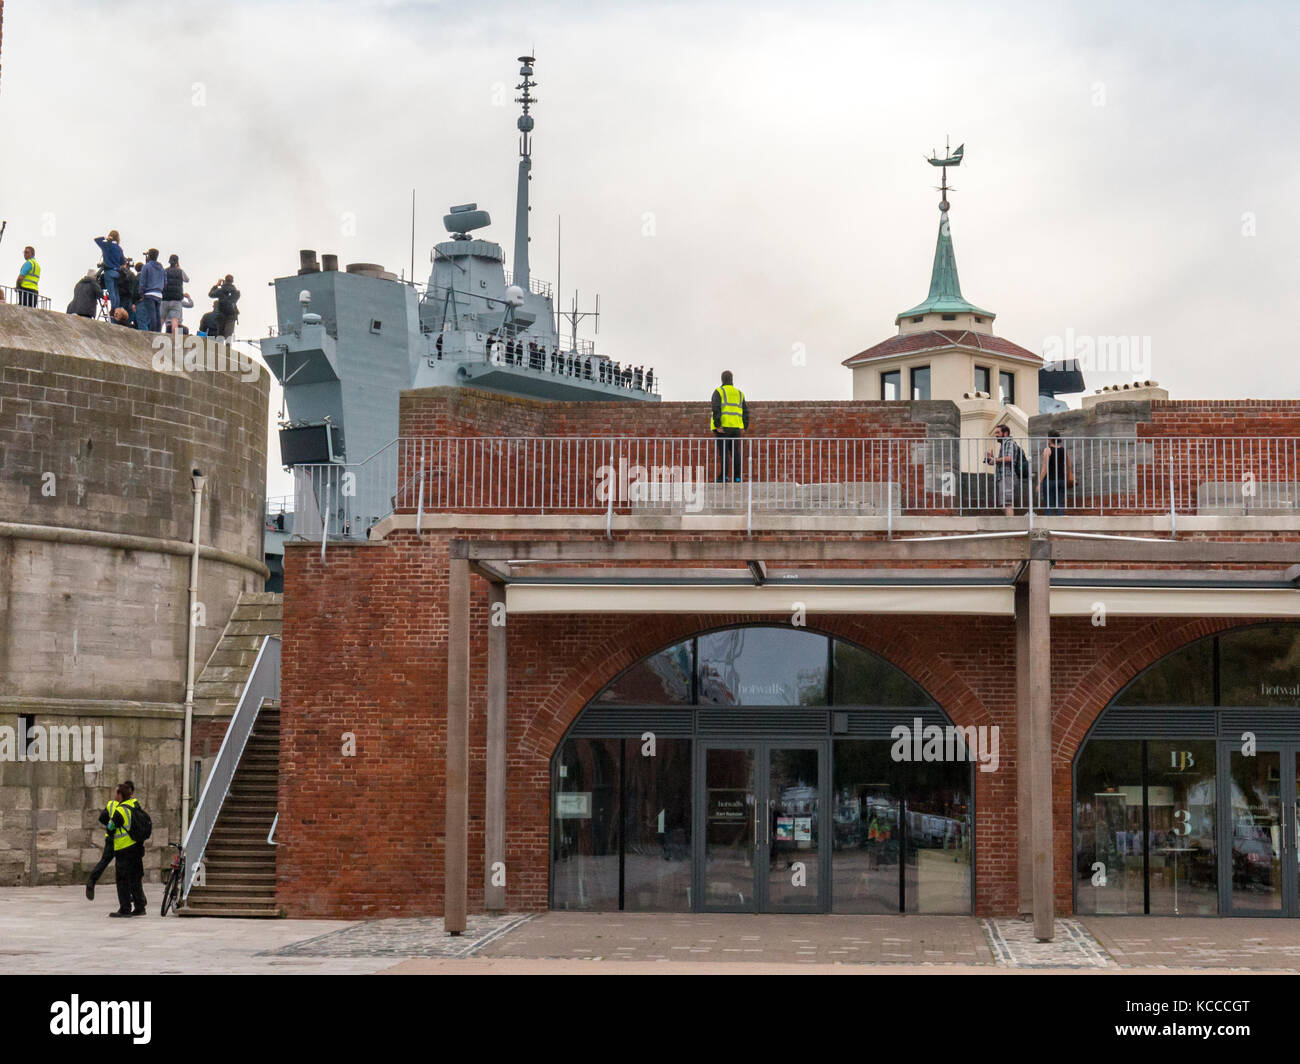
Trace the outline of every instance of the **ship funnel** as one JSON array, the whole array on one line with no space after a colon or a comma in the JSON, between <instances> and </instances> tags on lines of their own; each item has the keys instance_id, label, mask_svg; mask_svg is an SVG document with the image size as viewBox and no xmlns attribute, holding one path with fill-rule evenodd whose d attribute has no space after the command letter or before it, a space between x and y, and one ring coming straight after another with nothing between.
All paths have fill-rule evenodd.
<instances>
[{"instance_id":1,"label":"ship funnel","mask_svg":"<svg viewBox=\"0 0 1300 1064\"><path fill-rule=\"evenodd\" d=\"M299 275L303 274L319 272L319 266L317 260L317 254L315 250L307 249L300 251L300 264Z\"/></svg>"},{"instance_id":2,"label":"ship funnel","mask_svg":"<svg viewBox=\"0 0 1300 1064\"><path fill-rule=\"evenodd\" d=\"M338 256L335 254L322 254L322 270L325 272L338 272Z\"/></svg>"}]
</instances>

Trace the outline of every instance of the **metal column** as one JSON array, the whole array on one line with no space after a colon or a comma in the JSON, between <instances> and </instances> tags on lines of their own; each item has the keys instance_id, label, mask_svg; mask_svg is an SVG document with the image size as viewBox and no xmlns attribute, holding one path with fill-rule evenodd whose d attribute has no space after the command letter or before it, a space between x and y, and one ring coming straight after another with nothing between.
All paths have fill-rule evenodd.
<instances>
[{"instance_id":1,"label":"metal column","mask_svg":"<svg viewBox=\"0 0 1300 1064\"><path fill-rule=\"evenodd\" d=\"M469 666L470 660L470 570L468 560L452 557L449 568L448 618L448 654L446 722L444 889L444 927L449 934L458 935L466 929L467 905Z\"/></svg>"},{"instance_id":2,"label":"metal column","mask_svg":"<svg viewBox=\"0 0 1300 1064\"><path fill-rule=\"evenodd\" d=\"M487 730L484 888L485 908L490 912L503 912L506 907L506 859L505 836L506 776L507 635L504 582L489 582L489 607L487 649Z\"/></svg>"}]
</instances>

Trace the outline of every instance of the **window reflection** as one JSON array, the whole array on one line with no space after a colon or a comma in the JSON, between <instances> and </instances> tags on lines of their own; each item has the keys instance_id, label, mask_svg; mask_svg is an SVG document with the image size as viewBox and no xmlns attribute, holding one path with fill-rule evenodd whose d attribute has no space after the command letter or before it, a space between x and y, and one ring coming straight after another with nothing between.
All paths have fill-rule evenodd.
<instances>
[{"instance_id":1,"label":"window reflection","mask_svg":"<svg viewBox=\"0 0 1300 1064\"><path fill-rule=\"evenodd\" d=\"M1252 628L1224 633L1219 637L1221 704L1227 706L1300 706L1300 626L1274 626Z\"/></svg>"},{"instance_id":2,"label":"window reflection","mask_svg":"<svg viewBox=\"0 0 1300 1064\"><path fill-rule=\"evenodd\" d=\"M700 704L787 706L814 706L827 704L828 638L811 632L751 626L712 633L698 637Z\"/></svg>"},{"instance_id":3,"label":"window reflection","mask_svg":"<svg viewBox=\"0 0 1300 1064\"><path fill-rule=\"evenodd\" d=\"M688 705L691 698L692 642L688 640L645 658L621 674L601 692L596 701L605 704L657 705Z\"/></svg>"}]
</instances>

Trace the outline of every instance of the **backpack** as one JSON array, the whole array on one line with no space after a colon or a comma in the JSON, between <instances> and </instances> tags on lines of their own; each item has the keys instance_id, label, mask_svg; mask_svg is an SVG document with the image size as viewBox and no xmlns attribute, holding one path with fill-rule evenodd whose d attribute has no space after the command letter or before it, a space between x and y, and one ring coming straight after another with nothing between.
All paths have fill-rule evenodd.
<instances>
[{"instance_id":1,"label":"backpack","mask_svg":"<svg viewBox=\"0 0 1300 1064\"><path fill-rule=\"evenodd\" d=\"M1018 445L1013 443L1015 458L1014 466L1017 477L1022 479L1028 477L1030 472L1028 463L1025 455L1023 451Z\"/></svg>"},{"instance_id":2,"label":"backpack","mask_svg":"<svg viewBox=\"0 0 1300 1064\"><path fill-rule=\"evenodd\" d=\"M142 844L150 838L152 833L152 819L142 806L136 805L132 811L131 824L127 834L136 843Z\"/></svg>"}]
</instances>

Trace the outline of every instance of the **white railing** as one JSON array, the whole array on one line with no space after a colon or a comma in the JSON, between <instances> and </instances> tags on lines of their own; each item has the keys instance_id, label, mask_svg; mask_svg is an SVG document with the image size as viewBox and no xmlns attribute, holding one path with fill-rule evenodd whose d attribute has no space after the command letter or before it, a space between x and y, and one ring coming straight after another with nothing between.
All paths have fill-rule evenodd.
<instances>
[{"instance_id":1,"label":"white railing","mask_svg":"<svg viewBox=\"0 0 1300 1064\"><path fill-rule=\"evenodd\" d=\"M1062 459L1047 459L1047 438L1015 440L1022 461L995 463L999 446L990 438L743 438L734 447L713 436L687 437L405 437L392 444L395 469L354 469L356 496L384 494L364 486L371 473L383 473L385 495L371 508L405 512L614 513L764 512L933 515L997 514L1010 504L1018 513L1259 515L1300 513L1300 437L1061 438ZM299 483L312 485L312 498L323 492L318 485L353 467L298 467ZM336 519L330 535L342 531Z\"/></svg>"},{"instance_id":2,"label":"white railing","mask_svg":"<svg viewBox=\"0 0 1300 1064\"><path fill-rule=\"evenodd\" d=\"M281 639L276 636L267 636L263 640L213 765L205 782L183 843L186 859L186 878L183 895L187 897L246 746L264 701L278 699L280 692Z\"/></svg>"}]
</instances>

